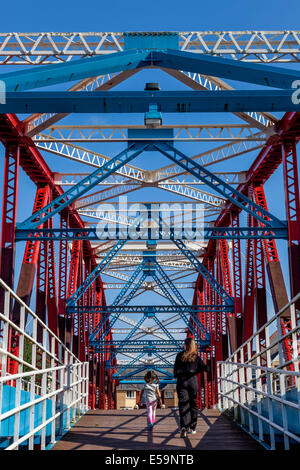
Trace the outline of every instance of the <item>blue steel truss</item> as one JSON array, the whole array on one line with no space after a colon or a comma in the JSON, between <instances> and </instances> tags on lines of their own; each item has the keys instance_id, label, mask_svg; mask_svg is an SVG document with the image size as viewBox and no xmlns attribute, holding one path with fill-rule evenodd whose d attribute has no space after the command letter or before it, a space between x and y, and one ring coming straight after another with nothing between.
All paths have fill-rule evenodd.
<instances>
[{"instance_id":1,"label":"blue steel truss","mask_svg":"<svg viewBox=\"0 0 300 470\"><path fill-rule=\"evenodd\" d=\"M76 291L67 301L67 306L75 305L75 304L97 278L100 274L125 244L127 240L119 240L112 248L108 253L103 259L85 280L84 282Z\"/></svg>"},{"instance_id":2,"label":"blue steel truss","mask_svg":"<svg viewBox=\"0 0 300 470\"><path fill-rule=\"evenodd\" d=\"M279 68L269 65L238 61L231 59L216 57L209 54L200 54L172 49L162 49L158 47L151 51L146 47L140 47L141 37L136 44L137 49L128 49L121 52L108 54L104 56L78 60L40 67L35 67L25 70L1 74L1 79L5 82L7 92L19 92L68 82L115 72L138 69L148 66L181 70L226 78L254 84L277 88L291 89L293 81L299 78L298 71L284 68Z\"/></svg>"},{"instance_id":3,"label":"blue steel truss","mask_svg":"<svg viewBox=\"0 0 300 470\"><path fill-rule=\"evenodd\" d=\"M225 313L229 311L229 306L225 304L207 305L196 306L192 305L177 305L179 304L171 305L127 305L121 304L119 305L97 306L72 306L68 308L68 312L69 316L80 312L89 314L100 313L104 313L113 314L119 311L123 314L130 313L135 314L139 314L144 313L145 310L154 311L155 313L170 314L178 313L179 310L185 312L189 313L191 312L195 314L198 312L203 311L208 313L213 312L223 312Z\"/></svg>"},{"instance_id":4,"label":"blue steel truss","mask_svg":"<svg viewBox=\"0 0 300 470\"><path fill-rule=\"evenodd\" d=\"M154 269L157 269L161 275L163 279L168 285L177 299L188 308L186 301L181 295L168 276L155 260L154 254L150 255L145 253L143 262L138 266L115 300L112 306L118 305L118 310L113 317L111 317L108 324L107 310L105 307L105 314L90 336L90 340L94 340L100 333L99 340L105 338L110 330L121 315L121 308L129 303L134 294L147 276L151 276L156 282L159 288L161 289L172 305L176 307L178 305L172 296L157 276ZM189 311L193 318L193 323L191 323L189 318L185 314L183 310L179 308L177 312L185 323L192 331L195 336L200 342L204 339L209 340L209 334L193 312ZM153 310L148 305L143 312L144 317L140 320L134 328L126 337L123 342L127 342L137 330L146 317L152 317L169 338L177 345L177 342L155 315L155 310ZM119 305L120 301L124 296L129 288L135 281L143 269L143 275L140 280L132 290L124 303ZM111 356L111 360L116 356L115 351Z\"/></svg>"},{"instance_id":5,"label":"blue steel truss","mask_svg":"<svg viewBox=\"0 0 300 470\"><path fill-rule=\"evenodd\" d=\"M184 340L178 340L178 346L175 346L173 342L169 340L140 340L128 341L125 343L121 340L108 341L106 340L101 341L97 340L91 340L90 345L97 352L98 350L111 352L113 347L118 353L129 352L137 352L141 353L142 351L146 353L150 351L156 352L172 352L176 353L183 349L184 344ZM210 341L203 341L202 343L197 345L199 351L207 350L210 346Z\"/></svg>"},{"instance_id":6,"label":"blue steel truss","mask_svg":"<svg viewBox=\"0 0 300 470\"><path fill-rule=\"evenodd\" d=\"M122 313L120 307L126 307L134 295L138 290L144 281L146 277L145 275L142 275L138 281L136 282L137 277L141 272L144 266L144 262L142 262L136 269L133 273L112 304L111 307L117 307L117 310L114 316L109 318L109 314L108 313L110 309L105 308L103 313L103 317L90 335L90 339L95 338L100 332L100 337L105 338L118 319ZM119 305L119 303L126 294L127 290L133 286L129 294L122 304Z\"/></svg>"},{"instance_id":7,"label":"blue steel truss","mask_svg":"<svg viewBox=\"0 0 300 470\"><path fill-rule=\"evenodd\" d=\"M281 220L280 224L275 224L270 227L203 227L204 236L204 240L217 239L221 240L225 239L229 240L268 239L288 239L288 233L287 224ZM16 241L36 240L37 236L40 240L50 240L54 241L65 240L82 240L99 241L96 226L87 228L75 229L70 228L66 229L61 229L57 228L51 229L24 229L19 225L16 231ZM156 240L177 240L173 227L169 227L169 234L165 231L163 227L159 227L155 232L149 228L147 232L143 229L143 236L139 239ZM132 240L131 235L122 228L116 227L113 239L123 239L127 235L127 240ZM112 238L107 231L107 239L101 237L101 241L111 239ZM191 239L185 236L183 231L181 239Z\"/></svg>"},{"instance_id":8,"label":"blue steel truss","mask_svg":"<svg viewBox=\"0 0 300 470\"><path fill-rule=\"evenodd\" d=\"M244 210L265 226L270 228L274 225L277 227L284 227L287 225L275 216L267 211L262 207L214 174L186 155L182 152L166 143L158 143L153 146L161 153L180 166L186 171L193 175L201 181L230 201L241 209Z\"/></svg>"},{"instance_id":9,"label":"blue steel truss","mask_svg":"<svg viewBox=\"0 0 300 470\"><path fill-rule=\"evenodd\" d=\"M186 316L184 311L180 309L178 313L186 325L190 329L197 339L201 342L203 338L208 339L210 338L210 335L194 313L193 311L190 311L190 315L195 323L196 329L190 321L190 319ZM156 275L156 279L158 280L160 289L162 289L163 293L167 296L170 302L174 306L178 305L173 298L168 292L165 286L159 280ZM161 269L163 273L163 278L175 295L178 296L175 293L177 289L176 288L165 272ZM188 306L185 300L182 297L183 305Z\"/></svg>"},{"instance_id":10,"label":"blue steel truss","mask_svg":"<svg viewBox=\"0 0 300 470\"><path fill-rule=\"evenodd\" d=\"M226 291L217 281L214 277L196 257L191 251L187 248L182 240L174 240L174 243L187 258L193 264L197 270L207 281L218 294L230 308L231 312L234 307L234 299Z\"/></svg>"},{"instance_id":11,"label":"blue steel truss","mask_svg":"<svg viewBox=\"0 0 300 470\"><path fill-rule=\"evenodd\" d=\"M136 37L125 34L125 50L121 52L39 68L5 74L0 77L6 83L7 97L1 112L23 112L27 113L50 112L144 113L154 108L160 117L162 112L175 113L204 111L219 112L300 110L300 105L292 102L292 83L299 78L297 71L182 51L178 51L178 34L171 33L159 39ZM124 228L116 230L116 244L67 302L67 312L71 316L76 312L94 313L99 312L103 314L100 322L90 336L90 346L96 351L109 352L109 359L104 365L108 369L116 366L111 364L118 353L133 353L138 354L127 366L120 366L114 378L124 383L138 383L140 378L133 376L151 368L166 376L165 383L172 383L173 375L167 370L172 365L160 353L176 353L183 348L183 340L176 340L156 314L161 313L175 313L179 315L198 340L198 350L207 351L210 346L210 336L196 315L200 312L234 312L234 300L184 244L185 235L177 240L175 231L169 228L168 236L162 222L154 235L151 228L145 234L146 240L170 239L223 299L225 305L193 306L189 305L160 265L151 257L141 263L110 306L75 306L77 302L130 237L124 237ZM168 143L145 141L135 142L26 220L17 225L16 240L49 240L77 239L100 240L96 228L78 229L38 229L38 227L146 150L156 150L262 223L264 227L232 227L224 228L204 227L204 239L257 239L287 238L287 224L268 212L217 176ZM32 89L116 72L142 69L148 66L180 70L231 79L270 87L281 88L281 90L184 91L166 92L155 91L133 92L25 92ZM170 302L171 306L132 306L128 305L147 277L152 276L158 287ZM142 314L140 319L125 338L119 341L106 341L107 334L121 315L126 312ZM147 317L152 318L169 339L148 341L133 338ZM145 355L161 358L161 364L136 364Z\"/></svg>"},{"instance_id":12,"label":"blue steel truss","mask_svg":"<svg viewBox=\"0 0 300 470\"><path fill-rule=\"evenodd\" d=\"M38 211L37 211L27 219L21 223L17 224L17 228L28 229L30 230L35 229L57 214L87 192L127 163L135 158L147 148L147 144L133 144L102 165L89 175L81 180L79 183L70 188L47 205Z\"/></svg>"},{"instance_id":13,"label":"blue steel truss","mask_svg":"<svg viewBox=\"0 0 300 470\"><path fill-rule=\"evenodd\" d=\"M152 93L144 92L107 92L103 91L69 92L6 92L6 104L1 104L1 113L74 113L117 114L144 113L148 111L149 107L155 104L161 113L227 112L271 112L300 111L300 105L292 98L293 88L285 90L250 90L188 91L158 92Z\"/></svg>"},{"instance_id":14,"label":"blue steel truss","mask_svg":"<svg viewBox=\"0 0 300 470\"><path fill-rule=\"evenodd\" d=\"M136 370L131 371L126 374L122 375L118 374L119 373L113 374L113 378L115 379L119 378L119 380L121 384L125 378L126 380L129 376L130 377L134 378L138 373L143 372L147 370L152 370L158 372L171 379L171 380L175 378L174 377L172 373L159 367L155 364L154 364L150 367L146 365L142 366L141 366Z\"/></svg>"}]
</instances>

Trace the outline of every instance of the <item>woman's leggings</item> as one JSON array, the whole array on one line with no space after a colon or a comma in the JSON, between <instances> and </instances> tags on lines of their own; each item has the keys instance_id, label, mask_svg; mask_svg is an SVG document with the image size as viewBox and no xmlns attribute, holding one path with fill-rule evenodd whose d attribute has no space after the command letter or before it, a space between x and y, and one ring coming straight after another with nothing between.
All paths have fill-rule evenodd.
<instances>
[{"instance_id":1,"label":"woman's leggings","mask_svg":"<svg viewBox=\"0 0 300 470\"><path fill-rule=\"evenodd\" d=\"M186 428L195 429L197 424L198 409L196 400L197 400L198 385L196 376L190 379L182 382L177 382L177 391L179 404L180 424L180 428Z\"/></svg>"},{"instance_id":2,"label":"woman's leggings","mask_svg":"<svg viewBox=\"0 0 300 470\"><path fill-rule=\"evenodd\" d=\"M157 400L154 401L146 403L147 409L148 424L152 423L152 425L155 421L156 411L157 404Z\"/></svg>"}]
</instances>

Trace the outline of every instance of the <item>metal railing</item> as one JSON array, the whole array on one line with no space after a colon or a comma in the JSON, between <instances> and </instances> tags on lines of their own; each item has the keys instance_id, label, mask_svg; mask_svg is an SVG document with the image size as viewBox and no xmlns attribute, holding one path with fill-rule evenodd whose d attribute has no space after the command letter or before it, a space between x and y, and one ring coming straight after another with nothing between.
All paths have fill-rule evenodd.
<instances>
[{"instance_id":1,"label":"metal railing","mask_svg":"<svg viewBox=\"0 0 300 470\"><path fill-rule=\"evenodd\" d=\"M292 447L300 444L300 388L299 355L300 313L296 306L300 299L300 292L226 360L217 362L219 409L230 413L235 421L240 425L263 445L271 450L282 449L288 450ZM290 327L288 331L282 329L282 319L287 317L287 311L290 316ZM286 354L288 340L290 347L290 356Z\"/></svg>"},{"instance_id":2,"label":"metal railing","mask_svg":"<svg viewBox=\"0 0 300 470\"><path fill-rule=\"evenodd\" d=\"M88 410L88 363L82 363L15 293L0 279L0 448L8 450L19 449L44 449L53 445L60 436ZM11 320L13 311L18 313L14 315L15 321Z\"/></svg>"}]
</instances>

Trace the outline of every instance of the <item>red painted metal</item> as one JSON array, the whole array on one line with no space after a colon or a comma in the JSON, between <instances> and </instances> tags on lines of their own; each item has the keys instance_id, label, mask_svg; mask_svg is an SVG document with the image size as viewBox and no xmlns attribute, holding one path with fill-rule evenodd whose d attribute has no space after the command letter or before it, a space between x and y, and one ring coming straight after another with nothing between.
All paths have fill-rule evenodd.
<instances>
[{"instance_id":1,"label":"red painted metal","mask_svg":"<svg viewBox=\"0 0 300 470\"><path fill-rule=\"evenodd\" d=\"M17 214L18 181L19 174L20 152L20 146L16 144L11 144L6 146L5 153L4 182L3 196L2 217L1 242L0 265L0 276L9 287L13 288L14 278L15 235L15 230Z\"/></svg>"},{"instance_id":2,"label":"red painted metal","mask_svg":"<svg viewBox=\"0 0 300 470\"><path fill-rule=\"evenodd\" d=\"M292 294L300 290L299 268L300 219L299 189L297 167L296 142L300 139L300 113L287 113L277 126L277 135L270 138L265 146L249 169L245 183L239 185L238 190L244 194L250 194L262 207L266 207L263 185L283 160L289 239L290 268L292 284ZM273 281L272 270L278 269L279 260L275 242L270 239L262 242L250 241L247 244L244 309L242 305L243 291L241 268L241 252L239 240L232 243L233 277L231 281L227 242L223 241L218 242L210 240L203 261L211 272L216 271L217 280L235 297L235 317L244 319L244 339L253 333L254 302L256 306L257 326L265 321L265 264L271 286ZM53 198L62 193L62 188L55 184L52 173L36 148L32 140L25 136L23 124L13 115L1 115L0 120L0 139L6 146L6 160L16 161L5 169L5 189L7 196L3 200L3 214L5 219L2 224L0 269L7 277L13 287L13 272L5 272L5 266L13 266L14 248L14 230L16 219L18 168L17 159L24 170L40 189L47 186ZM95 255L89 242L85 240L78 243L80 247L77 262L73 243L69 281L67 285L67 243L61 242L60 247L58 294L56 290L55 255L54 244L50 241L27 244L24 259L25 264L37 265L37 312L44 320L48 310L48 322L53 331L57 331L57 315L64 317L67 286L69 295L75 291L74 287L83 280L83 268L86 276L96 265ZM211 351L206 352L203 357L205 361L213 361L211 377L205 376L198 401L203 405L210 407L216 401L215 372L215 362L227 356L228 330L225 316L212 314L206 317L200 310L201 320L212 333ZM104 362L110 355L90 352L90 360L93 364L91 382L91 404L105 408L104 388L107 394L107 405L110 409L116 407L116 395L115 384L112 379L113 369L105 373ZM79 343L79 354L81 358L86 357L88 332L100 320L95 316L93 326L90 319L83 317L77 318L74 327ZM220 300L209 284L199 276L196 285L194 300L199 306L204 303L213 304ZM216 226L238 226L240 209L229 202L216 222ZM94 286L87 291L81 301L106 305L101 278L99 276ZM61 227L83 227L83 223L73 207L67 207L61 215ZM283 331L290 328L289 318L285 317L282 322ZM8 255L13 262L8 264L3 261ZM257 222L248 217L248 224L252 226ZM278 294L274 293L273 300L278 303ZM111 332L106 339L112 339ZM57 311L57 296L59 301Z\"/></svg>"}]
</instances>

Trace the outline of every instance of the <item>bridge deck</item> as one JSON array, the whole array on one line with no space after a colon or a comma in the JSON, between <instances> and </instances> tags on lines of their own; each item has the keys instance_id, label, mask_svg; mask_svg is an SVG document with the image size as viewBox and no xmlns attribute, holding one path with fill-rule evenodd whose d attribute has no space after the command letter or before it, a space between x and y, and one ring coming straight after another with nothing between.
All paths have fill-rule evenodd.
<instances>
[{"instance_id":1,"label":"bridge deck","mask_svg":"<svg viewBox=\"0 0 300 470\"><path fill-rule=\"evenodd\" d=\"M55 450L170 450L182 449L189 450L262 450L261 446L253 439L232 422L229 418L223 415L217 410L206 410L199 413L197 435L190 435L185 439L180 439L178 431L179 421L178 410L173 409L157 410L156 424L152 431L147 429L146 422L146 410L114 410L108 411L98 410L90 411L54 446Z\"/></svg>"}]
</instances>

